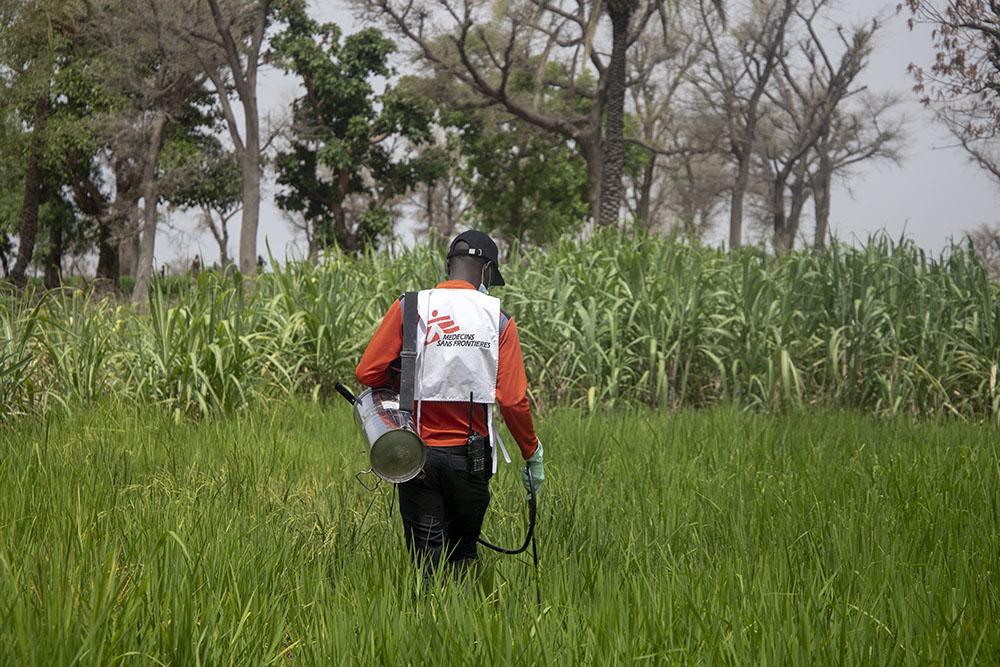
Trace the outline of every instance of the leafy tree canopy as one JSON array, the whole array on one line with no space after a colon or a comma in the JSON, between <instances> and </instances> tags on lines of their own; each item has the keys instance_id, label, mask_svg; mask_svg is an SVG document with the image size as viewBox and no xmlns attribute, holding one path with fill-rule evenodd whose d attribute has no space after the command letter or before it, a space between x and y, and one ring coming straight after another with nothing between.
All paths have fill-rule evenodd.
<instances>
[{"instance_id":1,"label":"leafy tree canopy","mask_svg":"<svg viewBox=\"0 0 1000 667\"><path fill-rule=\"evenodd\" d=\"M432 151L417 151L431 142L432 106L429 101L386 84L382 92L376 91L374 80L389 78L394 72L388 61L396 46L376 29L366 29L342 39L339 27L332 23L318 23L307 15L303 2L285 5L282 17L287 27L272 40L272 55L277 66L300 77L306 93L293 102L293 122L286 147L276 158L277 180L282 189L275 200L282 209L301 213L314 226L320 246L336 245L353 251L374 242L390 231L389 204L419 181L432 177L441 159ZM351 217L348 211L349 197L367 202L366 210Z\"/></svg>"},{"instance_id":2,"label":"leafy tree canopy","mask_svg":"<svg viewBox=\"0 0 1000 667\"><path fill-rule=\"evenodd\" d=\"M455 131L452 140L463 158L460 169L463 187L470 197L477 226L519 243L541 244L580 229L589 217L586 164L576 151L564 142L517 121L496 122L495 114L479 112L452 114L451 119Z\"/></svg>"}]
</instances>

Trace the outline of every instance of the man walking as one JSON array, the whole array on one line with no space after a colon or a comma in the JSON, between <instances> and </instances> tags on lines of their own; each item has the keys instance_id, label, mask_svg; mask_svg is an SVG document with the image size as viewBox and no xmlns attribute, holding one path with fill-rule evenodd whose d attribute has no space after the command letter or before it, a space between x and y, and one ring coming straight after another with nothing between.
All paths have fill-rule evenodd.
<instances>
[{"instance_id":1,"label":"man walking","mask_svg":"<svg viewBox=\"0 0 1000 667\"><path fill-rule=\"evenodd\" d=\"M498 447L507 456L493 426L492 407L495 402L531 471L537 489L544 480L543 448L535 433L527 397L527 383L517 328L512 318L501 311L499 300L487 294L489 287L505 285L498 264L498 247L485 233L471 230L458 235L451 243L447 257L448 279L416 295L416 364L413 411L419 434L428 447L424 471L414 479L399 485L399 504L408 550L429 574L443 561L464 568L477 558L477 542L490 497L488 481L496 469ZM355 373L362 385L398 389L404 308L402 297L391 305L368 346Z\"/></svg>"}]
</instances>

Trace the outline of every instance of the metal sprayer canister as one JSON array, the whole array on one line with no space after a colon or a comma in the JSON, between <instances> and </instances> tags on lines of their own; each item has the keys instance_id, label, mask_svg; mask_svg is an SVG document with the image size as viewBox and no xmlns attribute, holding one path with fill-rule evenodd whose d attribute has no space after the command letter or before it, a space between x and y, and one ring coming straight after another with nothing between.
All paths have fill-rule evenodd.
<instances>
[{"instance_id":1,"label":"metal sprayer canister","mask_svg":"<svg viewBox=\"0 0 1000 667\"><path fill-rule=\"evenodd\" d=\"M381 478L392 483L402 483L414 478L422 471L426 457L425 445L415 430L410 412L400 410L398 395L388 389L367 389L356 397L354 404L355 418L368 443L371 468Z\"/></svg>"}]
</instances>

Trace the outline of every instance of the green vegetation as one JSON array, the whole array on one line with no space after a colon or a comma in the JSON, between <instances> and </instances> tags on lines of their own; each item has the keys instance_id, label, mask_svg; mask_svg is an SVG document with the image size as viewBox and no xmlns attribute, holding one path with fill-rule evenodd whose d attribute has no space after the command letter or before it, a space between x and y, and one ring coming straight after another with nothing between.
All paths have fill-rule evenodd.
<instances>
[{"instance_id":1,"label":"green vegetation","mask_svg":"<svg viewBox=\"0 0 1000 667\"><path fill-rule=\"evenodd\" d=\"M107 403L86 412L24 420L0 439L0 662L7 664L473 664L606 664L638 661L746 664L992 664L1000 660L1000 535L1000 439L996 428L957 423L917 425L905 418L880 421L845 413L754 415L726 409L672 414L643 411L585 417L580 411L557 411L540 422L550 470L539 519L542 608L537 607L530 560L487 555L480 585L437 583L424 592L406 556L391 489L369 494L352 478L366 458L346 404L291 401L204 422L176 421L162 410ZM495 541L514 544L524 532L523 491L512 466L499 473L484 532Z\"/></svg>"},{"instance_id":2,"label":"green vegetation","mask_svg":"<svg viewBox=\"0 0 1000 667\"><path fill-rule=\"evenodd\" d=\"M336 379L347 379L378 318L400 290L434 284L441 250L427 246L400 256L331 254L324 263L276 266L249 283L233 272L157 282L147 313L75 290L0 302L0 514L0 664L108 664L153 661L169 664L532 662L582 665L617 661L765 663L968 664L1000 661L998 566L1000 559L1000 405L995 378L1000 351L1000 289L965 247L932 261L911 245L888 243L772 257L750 248L731 254L665 239L598 234L593 240L512 254L502 301L518 321L551 472L540 516L543 605L537 607L531 561L486 555L480 583L437 581L425 591L405 555L391 488L368 494L351 473L366 466L363 446L345 404L322 400ZM494 481L495 503L486 525L491 540L513 545L523 532L523 490L509 467Z\"/></svg>"},{"instance_id":3,"label":"green vegetation","mask_svg":"<svg viewBox=\"0 0 1000 667\"><path fill-rule=\"evenodd\" d=\"M967 248L955 247L945 258L931 259L913 245L874 241L861 250L837 246L822 254L795 252L777 258L749 248L733 254L646 235L626 242L613 233L515 254L505 269L510 285L500 291L504 305L519 323L534 400L543 406L572 405L590 409L640 404L677 407L731 404L766 410L805 406L860 409L882 415L947 416L1000 422L997 364L1000 359L1000 290ZM328 394L337 379L347 380L380 316L400 292L433 284L441 267L441 249L424 247L395 258L371 253L359 259L335 252L320 266L304 263L275 268L250 285L234 274L203 273L186 288L175 279L169 283L170 296L155 293L146 316L110 301L94 301L77 293L47 297L36 307L0 301L0 374L5 380L0 415L22 414L57 405L81 405L108 395L191 414L225 413L263 397Z\"/></svg>"}]
</instances>

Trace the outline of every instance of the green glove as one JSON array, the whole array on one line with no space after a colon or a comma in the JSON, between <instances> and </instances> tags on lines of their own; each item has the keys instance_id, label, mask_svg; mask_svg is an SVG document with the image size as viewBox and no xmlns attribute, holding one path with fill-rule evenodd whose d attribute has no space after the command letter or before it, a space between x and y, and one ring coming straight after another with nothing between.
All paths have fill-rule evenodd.
<instances>
[{"instance_id":1,"label":"green glove","mask_svg":"<svg viewBox=\"0 0 1000 667\"><path fill-rule=\"evenodd\" d=\"M526 466L531 472L532 478L534 482L536 493L540 491L544 481L543 449L542 444L539 440L535 453L530 458L526 460ZM525 489L530 493L530 487L527 470L522 468L522 476Z\"/></svg>"}]
</instances>

